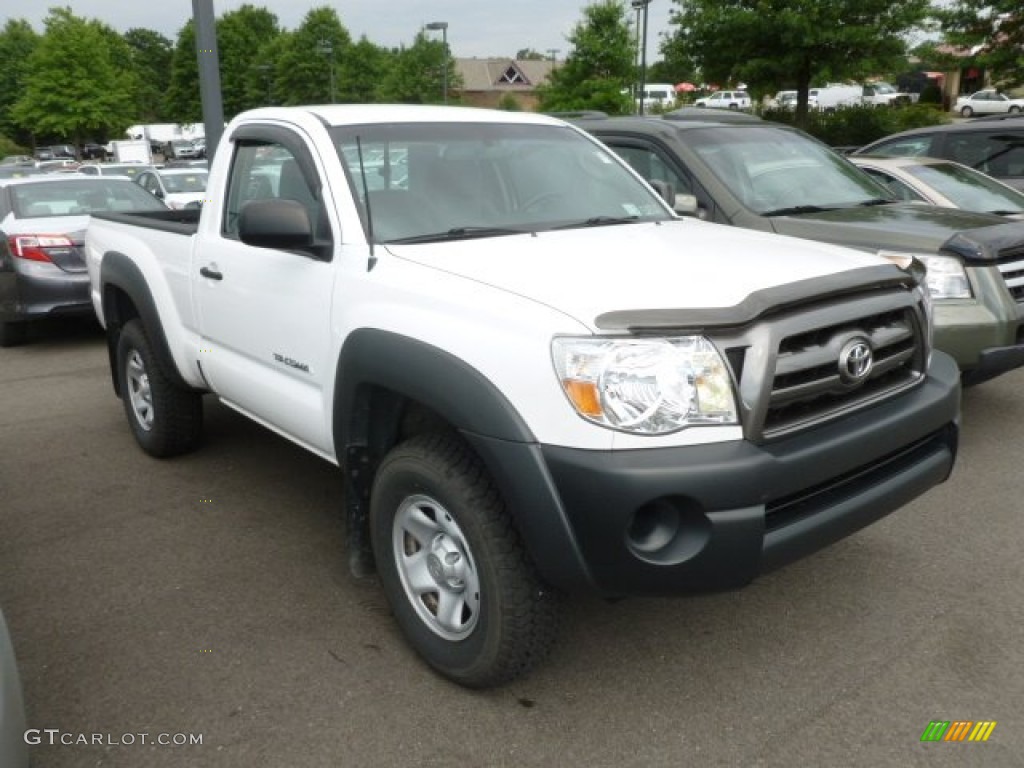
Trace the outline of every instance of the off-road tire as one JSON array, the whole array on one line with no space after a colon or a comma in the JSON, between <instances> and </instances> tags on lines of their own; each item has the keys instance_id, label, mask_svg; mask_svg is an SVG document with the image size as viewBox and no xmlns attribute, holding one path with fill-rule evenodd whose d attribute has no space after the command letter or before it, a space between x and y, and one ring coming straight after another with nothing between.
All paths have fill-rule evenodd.
<instances>
[{"instance_id":1,"label":"off-road tire","mask_svg":"<svg viewBox=\"0 0 1024 768\"><path fill-rule=\"evenodd\" d=\"M482 688L500 685L526 673L546 656L557 631L559 597L540 580L504 505L482 462L467 444L451 433L417 435L394 448L385 458L376 475L371 496L370 522L373 547L382 586L401 630L415 651L441 675L467 687ZM442 557L429 564L430 556L447 551L464 570L454 581L466 589L461 593L449 591L449 581L437 580ZM446 599L463 601L456 621L446 622L439 604ZM473 605L472 589L478 589L479 600Z\"/></svg>"},{"instance_id":2,"label":"off-road tire","mask_svg":"<svg viewBox=\"0 0 1024 768\"><path fill-rule=\"evenodd\" d=\"M173 380L157 358L141 321L135 318L122 327L117 346L117 372L123 405L132 431L141 448L153 457L164 458L186 453L198 446L202 431L202 402L200 394L182 387Z\"/></svg>"}]
</instances>

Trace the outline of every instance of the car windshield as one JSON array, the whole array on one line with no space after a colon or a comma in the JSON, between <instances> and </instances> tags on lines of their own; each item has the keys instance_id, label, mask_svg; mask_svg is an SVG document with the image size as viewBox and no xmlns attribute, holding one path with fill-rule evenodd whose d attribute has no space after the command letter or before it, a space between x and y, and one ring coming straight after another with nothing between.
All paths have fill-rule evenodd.
<instances>
[{"instance_id":1,"label":"car windshield","mask_svg":"<svg viewBox=\"0 0 1024 768\"><path fill-rule=\"evenodd\" d=\"M1024 213L1024 194L1005 186L985 174L957 165L944 163L918 166L907 166L906 172L934 189L960 208L975 211L1005 213Z\"/></svg>"},{"instance_id":2,"label":"car windshield","mask_svg":"<svg viewBox=\"0 0 1024 768\"><path fill-rule=\"evenodd\" d=\"M208 177L206 172L195 171L181 174L173 173L167 173L161 174L161 178L166 189L167 193L173 194L178 193L192 193L205 191Z\"/></svg>"},{"instance_id":3,"label":"car windshield","mask_svg":"<svg viewBox=\"0 0 1024 768\"><path fill-rule=\"evenodd\" d=\"M132 182L124 179L105 179L98 177L76 179L45 181L12 184L9 188L13 212L16 218L36 218L60 216L86 215L96 212L134 212L164 210L165 206L150 194Z\"/></svg>"},{"instance_id":4,"label":"car windshield","mask_svg":"<svg viewBox=\"0 0 1024 768\"><path fill-rule=\"evenodd\" d=\"M593 226L630 221L672 219L664 204L606 148L565 126L485 123L383 124L336 127L333 132L336 146L350 177L353 193L362 205L364 224L378 242L419 241L456 237L482 237L576 226ZM365 203L369 194L369 216Z\"/></svg>"},{"instance_id":5,"label":"car windshield","mask_svg":"<svg viewBox=\"0 0 1024 768\"><path fill-rule=\"evenodd\" d=\"M741 128L722 127L688 131L685 139L712 171L746 207L760 215L774 215L857 206L893 200L891 193L865 173L824 145L799 133L766 125L748 125Z\"/></svg>"}]
</instances>

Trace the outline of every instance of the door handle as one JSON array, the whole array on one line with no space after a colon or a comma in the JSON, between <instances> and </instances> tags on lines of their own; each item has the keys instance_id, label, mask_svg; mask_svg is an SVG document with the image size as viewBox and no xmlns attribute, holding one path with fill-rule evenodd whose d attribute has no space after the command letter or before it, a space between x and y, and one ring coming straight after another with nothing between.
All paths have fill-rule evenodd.
<instances>
[{"instance_id":1,"label":"door handle","mask_svg":"<svg viewBox=\"0 0 1024 768\"><path fill-rule=\"evenodd\" d=\"M223 280L223 274L214 267L213 268L204 266L200 270L200 274L204 277L215 280Z\"/></svg>"}]
</instances>

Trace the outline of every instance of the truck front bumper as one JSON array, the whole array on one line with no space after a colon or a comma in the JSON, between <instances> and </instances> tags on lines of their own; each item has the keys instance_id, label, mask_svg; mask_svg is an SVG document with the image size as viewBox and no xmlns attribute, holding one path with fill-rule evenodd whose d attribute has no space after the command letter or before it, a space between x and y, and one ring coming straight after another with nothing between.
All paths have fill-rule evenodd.
<instances>
[{"instance_id":1,"label":"truck front bumper","mask_svg":"<svg viewBox=\"0 0 1024 768\"><path fill-rule=\"evenodd\" d=\"M887 515L949 477L957 451L959 407L959 370L951 358L937 351L924 384L885 403L786 438L759 445L745 441L685 447L603 452L552 446L531 446L476 437L471 439L494 471L542 576L561 589L609 596L675 594L738 588L759 575L814 552Z\"/></svg>"}]
</instances>

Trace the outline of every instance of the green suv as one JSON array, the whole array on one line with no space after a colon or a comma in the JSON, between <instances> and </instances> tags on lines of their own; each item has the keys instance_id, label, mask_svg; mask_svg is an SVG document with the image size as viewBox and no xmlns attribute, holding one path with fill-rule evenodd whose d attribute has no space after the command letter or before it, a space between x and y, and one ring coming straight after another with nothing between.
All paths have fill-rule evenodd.
<instances>
[{"instance_id":1,"label":"green suv","mask_svg":"<svg viewBox=\"0 0 1024 768\"><path fill-rule=\"evenodd\" d=\"M710 113L706 120L584 116L572 122L610 146L644 177L670 195L677 212L706 220L863 249L897 261L915 257L925 263L934 306L935 345L953 356L960 366L965 384L975 384L1024 365L1024 222L1008 222L999 216L897 201L888 190L842 156L801 131L768 121L721 122Z\"/></svg>"}]
</instances>

